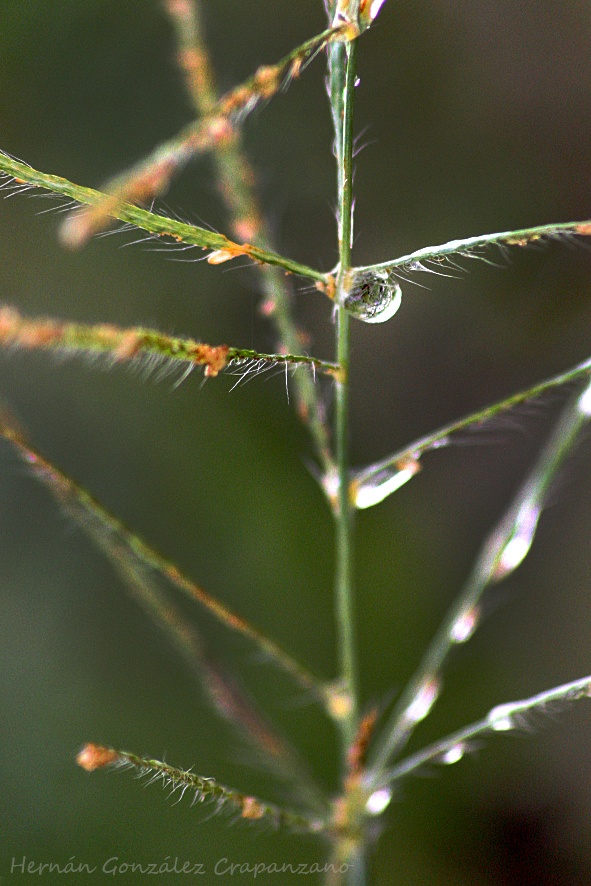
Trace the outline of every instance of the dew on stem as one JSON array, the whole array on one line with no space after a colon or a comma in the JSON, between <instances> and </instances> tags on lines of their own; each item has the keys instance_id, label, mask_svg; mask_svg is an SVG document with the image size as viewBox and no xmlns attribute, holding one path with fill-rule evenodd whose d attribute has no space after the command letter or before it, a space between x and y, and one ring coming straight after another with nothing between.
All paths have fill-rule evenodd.
<instances>
[{"instance_id":1,"label":"dew on stem","mask_svg":"<svg viewBox=\"0 0 591 886\"><path fill-rule=\"evenodd\" d=\"M367 270L352 275L349 288L343 303L346 311L352 316L367 323L382 323L390 319L398 310L401 304L402 293L399 285L393 281L387 272Z\"/></svg>"}]
</instances>

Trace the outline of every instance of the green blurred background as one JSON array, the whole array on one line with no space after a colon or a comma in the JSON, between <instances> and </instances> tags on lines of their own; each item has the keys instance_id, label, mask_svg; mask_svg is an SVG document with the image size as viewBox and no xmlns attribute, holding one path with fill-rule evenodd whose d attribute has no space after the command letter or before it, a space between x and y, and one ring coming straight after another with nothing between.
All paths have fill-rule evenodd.
<instances>
[{"instance_id":1,"label":"green blurred background","mask_svg":"<svg viewBox=\"0 0 591 886\"><path fill-rule=\"evenodd\" d=\"M130 600L109 565L3 443L0 447L0 797L0 880L10 882L11 859L101 864L111 856L139 863L177 857L213 866L217 859L312 862L323 857L314 841L237 826L168 800L157 786L145 790L128 775L86 774L73 764L79 746L89 739L155 756L253 793L280 800L273 783L249 762L159 633ZM311 448L287 401L283 376L263 377L229 392L234 379L145 380L129 372L19 353L1 356L0 397L13 408L39 449L186 571L324 676L334 674L331 520L309 470ZM360 44L357 128L366 147L357 158L356 264L383 260L446 239L591 216L591 10L585 1L456 0L400 3L388 0L375 27ZM495 268L476 262L459 278L422 277L425 288L407 284L401 312L385 327L354 327L352 443L354 463L364 464L453 419L580 362L590 354L591 262L588 248L566 244L512 254ZM158 0L4 0L0 7L0 147L39 168L94 187L136 160L191 118L177 69L171 29ZM375 884L581 884L591 882L591 708L583 704L537 721L519 736L499 736L457 767L405 782L390 809L374 858ZM364 704L402 688L469 569L481 541L502 513L551 426L565 395L553 394L425 459L425 471L393 498L360 516L357 528L359 642ZM27 313L126 325L139 323L208 341L270 350L274 332L260 317L254 272L172 261L175 254L130 245L125 235L95 239L83 253L67 254L56 242L59 215L39 213L55 204L39 197L14 197L0 203L0 299ZM483 629L450 661L442 700L417 734L413 749L480 716L491 707L591 672L590 442L587 436L562 472L528 560L512 578L493 592ZM297 83L248 120L245 134L280 251L326 270L335 264L334 173L322 58ZM207 0L206 23L221 87L228 88L324 27L322 0ZM337 771L334 734L314 707L244 644L204 621L212 639L333 790ZM189 220L228 230L207 161L189 167L161 205ZM296 305L315 354L331 356L331 309L316 293L298 291ZM96 873L88 882L113 881Z\"/></svg>"}]
</instances>

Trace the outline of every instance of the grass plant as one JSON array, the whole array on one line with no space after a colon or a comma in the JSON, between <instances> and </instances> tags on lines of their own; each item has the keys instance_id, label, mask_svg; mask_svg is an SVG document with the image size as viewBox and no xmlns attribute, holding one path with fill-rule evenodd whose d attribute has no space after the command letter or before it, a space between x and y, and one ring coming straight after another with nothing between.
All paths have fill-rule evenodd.
<instances>
[{"instance_id":1,"label":"grass plant","mask_svg":"<svg viewBox=\"0 0 591 886\"><path fill-rule=\"evenodd\" d=\"M172 758L156 759L147 739L122 734L121 724L87 736L77 759L84 770L131 769L147 781L161 782L174 798L189 797L209 813L266 827L282 840L280 854L245 863L243 876L295 883L307 865L308 880L328 884L423 882L396 859L372 869L384 830L418 772L442 772L490 744L522 733L591 694L591 664L548 683L534 679L530 691L485 701L426 739L415 738L446 689L450 669L466 667L466 653L458 657L533 547L558 477L571 462L591 417L591 360L574 356L569 366L536 383L526 376L520 391L489 404L486 397L463 415L357 464L358 436L371 428L357 422L352 453L356 379L364 372L381 374L363 383L367 399L389 368L375 369L409 300L424 298L448 279L466 288L464 271L509 262L531 245L539 256L590 241L591 208L579 218L467 237L358 265L354 253L356 98L364 67L358 56L394 0L325 0L323 27L274 62L266 61L237 85L224 91L217 84L206 42L203 5L198 0L166 0L160 8L172 34L192 120L98 190L0 153L0 172L6 197L28 192L52 194L51 209L63 214L61 243L73 251L106 234L105 243L139 241L169 257L190 259L196 299L216 275L236 266L256 280L256 321L265 330L246 341L202 337L197 323L189 337L172 334L167 320L158 328L125 320L117 322L101 304L91 319L62 320L51 305L40 311L7 299L0 310L0 346L10 360L34 360L37 352L72 358L67 367L52 363L53 375L80 375L78 358L115 370L116 385L126 383L119 366L173 379L172 390L190 398L193 424L188 431L166 411L154 436L157 464L169 466L175 458L164 450L166 437L203 438L189 459L195 472L209 474L207 454L214 454L220 471L219 498L199 503L197 525L207 532L208 515L217 530L223 520L247 521L242 472L260 473L249 452L233 463L217 451L249 432L246 406L234 427L231 416L237 398L253 396L241 383L268 372L286 382L271 406L281 402L282 421L270 420L265 438L281 433L287 404L307 433L307 445L294 422L288 426L299 447L308 446L306 465L298 461L295 485L308 484L305 501L314 500L325 559L331 559L332 591L312 608L301 570L286 589L281 567L259 603L250 565L234 577L225 564L202 578L92 490L92 477L81 479L46 451L38 433L24 430L8 405L1 411L0 436L118 575L134 606L148 616L142 623L151 643L159 632L168 639L201 686L200 736L212 729L215 713L266 774L255 790L249 769L242 783L240 766L213 773L196 757L190 770ZM437 461L468 449L487 434L511 434L510 423L523 421L524 408L543 403L544 441L531 446L513 490L489 524L460 590L438 629L429 613L429 636L423 651L412 650L401 678L389 665L386 650L393 635L375 640L383 686L368 686L365 618L374 603L362 568L370 560L395 560L403 551L364 512L391 507L391 500L413 494ZM320 267L277 246L243 136L318 67L326 63L327 116L332 120L337 231L333 267ZM177 217L172 207L176 179L205 162L223 209L223 231L213 230L206 222ZM253 515L252 529L235 539L272 570L273 534L306 518L306 506L274 504L273 482L259 493L268 516ZM409 611L396 588L382 602L370 630L400 622ZM297 615L316 642L302 649L281 621ZM237 387L228 408L206 405L207 420L199 420L204 399L221 397L226 377ZM153 477L148 467L145 486L151 505L172 478ZM210 877L234 876L229 867L238 857L205 862ZM222 298L207 333L224 327ZM145 678L144 695L164 689L155 676ZM218 821L202 823L198 812L193 826L214 834ZM110 791L114 781L93 782L91 791ZM277 697L286 698L291 713L277 712ZM189 525L190 544L199 546L199 532ZM313 329L301 304L320 319ZM430 594L428 586L413 589L414 599ZM322 759L314 758L316 739L324 748ZM265 618L271 602L280 617ZM253 339L272 343L265 347L252 346Z\"/></svg>"}]
</instances>

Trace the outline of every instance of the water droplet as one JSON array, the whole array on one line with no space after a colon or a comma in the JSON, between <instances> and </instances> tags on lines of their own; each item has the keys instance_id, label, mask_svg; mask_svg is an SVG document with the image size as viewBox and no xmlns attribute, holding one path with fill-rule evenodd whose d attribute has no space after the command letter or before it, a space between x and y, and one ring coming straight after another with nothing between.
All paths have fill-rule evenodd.
<instances>
[{"instance_id":1,"label":"water droplet","mask_svg":"<svg viewBox=\"0 0 591 886\"><path fill-rule=\"evenodd\" d=\"M414 700L410 703L406 711L405 716L407 720L413 723L417 723L424 719L429 713L439 694L439 682L434 678L429 678L421 687L415 696Z\"/></svg>"},{"instance_id":2,"label":"water droplet","mask_svg":"<svg viewBox=\"0 0 591 886\"><path fill-rule=\"evenodd\" d=\"M373 792L367 801L365 809L369 815L379 815L385 810L391 801L392 797L392 793L391 789L387 787L383 787Z\"/></svg>"},{"instance_id":3,"label":"water droplet","mask_svg":"<svg viewBox=\"0 0 591 886\"><path fill-rule=\"evenodd\" d=\"M527 502L521 509L515 521L514 529L501 554L495 569L493 578L499 581L519 566L528 553L531 547L541 511L539 507Z\"/></svg>"},{"instance_id":4,"label":"water droplet","mask_svg":"<svg viewBox=\"0 0 591 886\"><path fill-rule=\"evenodd\" d=\"M330 471L323 475L322 480L322 486L327 497L331 505L334 507L338 501L339 485L339 477L338 473L336 470Z\"/></svg>"},{"instance_id":5,"label":"water droplet","mask_svg":"<svg viewBox=\"0 0 591 886\"><path fill-rule=\"evenodd\" d=\"M441 763L447 765L451 765L461 760L466 752L466 747L464 743L458 743L446 751L441 758Z\"/></svg>"},{"instance_id":6,"label":"water droplet","mask_svg":"<svg viewBox=\"0 0 591 886\"><path fill-rule=\"evenodd\" d=\"M345 310L357 319L370 323L379 323L387 321L397 312L401 303L401 290L399 284L391 282L387 271L368 270L357 273L353 278L350 290L344 301Z\"/></svg>"},{"instance_id":7,"label":"water droplet","mask_svg":"<svg viewBox=\"0 0 591 886\"><path fill-rule=\"evenodd\" d=\"M514 710L514 706L509 703L504 705L500 705L492 709L487 716L487 720L491 728L495 731L509 731L516 727L512 717Z\"/></svg>"},{"instance_id":8,"label":"water droplet","mask_svg":"<svg viewBox=\"0 0 591 886\"><path fill-rule=\"evenodd\" d=\"M381 502L388 496L406 484L420 469L419 461L415 459L393 465L390 470L385 470L354 487L353 502L357 508L362 509L370 507Z\"/></svg>"},{"instance_id":9,"label":"water droplet","mask_svg":"<svg viewBox=\"0 0 591 886\"><path fill-rule=\"evenodd\" d=\"M591 417L591 385L589 385L582 394L579 399L578 404L578 409L584 416Z\"/></svg>"},{"instance_id":10,"label":"water droplet","mask_svg":"<svg viewBox=\"0 0 591 886\"><path fill-rule=\"evenodd\" d=\"M477 607L472 607L461 614L452 625L450 632L450 637L453 642L462 643L468 640L473 634L478 623L479 613Z\"/></svg>"}]
</instances>

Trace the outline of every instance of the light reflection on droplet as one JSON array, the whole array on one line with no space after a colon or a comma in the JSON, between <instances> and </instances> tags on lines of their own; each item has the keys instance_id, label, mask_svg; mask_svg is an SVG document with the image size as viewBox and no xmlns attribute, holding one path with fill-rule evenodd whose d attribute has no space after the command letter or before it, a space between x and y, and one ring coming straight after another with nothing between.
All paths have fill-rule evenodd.
<instances>
[{"instance_id":1,"label":"light reflection on droplet","mask_svg":"<svg viewBox=\"0 0 591 886\"><path fill-rule=\"evenodd\" d=\"M519 566L529 551L531 547L541 512L540 507L527 502L522 508L515 522L515 529L503 550L495 569L494 578L499 581Z\"/></svg>"},{"instance_id":2,"label":"light reflection on droplet","mask_svg":"<svg viewBox=\"0 0 591 886\"><path fill-rule=\"evenodd\" d=\"M462 742L452 747L442 755L441 762L446 765L451 765L461 760L466 752L466 746Z\"/></svg>"},{"instance_id":3,"label":"light reflection on droplet","mask_svg":"<svg viewBox=\"0 0 591 886\"><path fill-rule=\"evenodd\" d=\"M453 642L460 643L466 642L473 634L477 626L479 617L479 611L477 607L472 607L464 612L456 619L451 628L450 633L450 637Z\"/></svg>"},{"instance_id":4,"label":"light reflection on droplet","mask_svg":"<svg viewBox=\"0 0 591 886\"><path fill-rule=\"evenodd\" d=\"M491 728L495 731L509 731L515 728L515 724L512 716L514 709L514 705L508 704L506 705L500 705L492 709L487 716L487 720Z\"/></svg>"},{"instance_id":5,"label":"light reflection on droplet","mask_svg":"<svg viewBox=\"0 0 591 886\"><path fill-rule=\"evenodd\" d=\"M387 787L383 787L373 792L367 801L365 809L369 815L379 815L385 810L390 803L392 798L392 793L391 789Z\"/></svg>"},{"instance_id":6,"label":"light reflection on droplet","mask_svg":"<svg viewBox=\"0 0 591 886\"><path fill-rule=\"evenodd\" d=\"M368 323L382 323L391 318L399 309L402 296L400 286L391 280L387 272L375 270L358 271L353 277L350 289L344 300L343 305L346 311L356 318Z\"/></svg>"},{"instance_id":7,"label":"light reflection on droplet","mask_svg":"<svg viewBox=\"0 0 591 886\"><path fill-rule=\"evenodd\" d=\"M354 492L353 503L357 508L364 509L379 503L408 482L421 469L418 461L413 459L396 466L392 473L384 478L384 474L378 475L380 479L372 478L358 485Z\"/></svg>"},{"instance_id":8,"label":"light reflection on droplet","mask_svg":"<svg viewBox=\"0 0 591 886\"><path fill-rule=\"evenodd\" d=\"M338 499L339 485L339 478L337 470L333 471L329 471L322 476L322 486L327 497L330 503L334 506Z\"/></svg>"},{"instance_id":9,"label":"light reflection on droplet","mask_svg":"<svg viewBox=\"0 0 591 886\"><path fill-rule=\"evenodd\" d=\"M405 718L412 723L417 723L424 719L429 713L439 694L439 682L434 678L429 678L422 686L417 693L414 699L408 707L405 713Z\"/></svg>"},{"instance_id":10,"label":"light reflection on droplet","mask_svg":"<svg viewBox=\"0 0 591 886\"><path fill-rule=\"evenodd\" d=\"M578 408L581 413L585 416L591 417L591 383L585 390L580 397L578 403Z\"/></svg>"}]
</instances>

